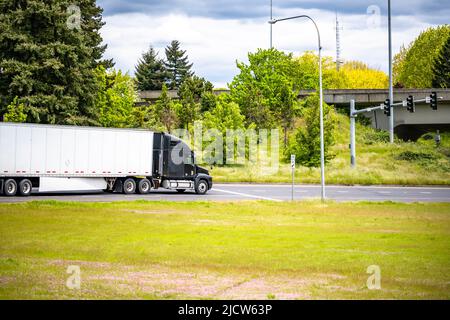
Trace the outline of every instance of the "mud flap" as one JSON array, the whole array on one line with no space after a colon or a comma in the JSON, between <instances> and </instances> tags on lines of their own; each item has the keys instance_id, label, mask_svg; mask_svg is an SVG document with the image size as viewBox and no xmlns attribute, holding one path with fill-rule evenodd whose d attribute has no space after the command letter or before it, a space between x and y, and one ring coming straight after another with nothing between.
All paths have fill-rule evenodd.
<instances>
[{"instance_id":1,"label":"mud flap","mask_svg":"<svg viewBox=\"0 0 450 320\"><path fill-rule=\"evenodd\" d=\"M121 179L117 179L114 185L112 192L122 193L123 191L123 181Z\"/></svg>"}]
</instances>

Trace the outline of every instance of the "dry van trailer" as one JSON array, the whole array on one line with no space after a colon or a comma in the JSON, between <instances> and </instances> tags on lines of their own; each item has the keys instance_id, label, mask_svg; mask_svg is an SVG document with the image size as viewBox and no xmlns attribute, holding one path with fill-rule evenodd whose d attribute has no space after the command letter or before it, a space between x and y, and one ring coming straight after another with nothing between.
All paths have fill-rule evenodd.
<instances>
[{"instance_id":1,"label":"dry van trailer","mask_svg":"<svg viewBox=\"0 0 450 320\"><path fill-rule=\"evenodd\" d=\"M0 123L0 193L7 196L20 195L25 196L30 195L33 189L40 192L55 192L101 190L127 193L149 193L151 189L162 187L179 191L192 190L204 195L212 186L212 179L207 171L194 163L194 154L182 140L165 133L157 133L147 130L88 127L30 124ZM174 161L174 154L178 155Z\"/></svg>"}]
</instances>

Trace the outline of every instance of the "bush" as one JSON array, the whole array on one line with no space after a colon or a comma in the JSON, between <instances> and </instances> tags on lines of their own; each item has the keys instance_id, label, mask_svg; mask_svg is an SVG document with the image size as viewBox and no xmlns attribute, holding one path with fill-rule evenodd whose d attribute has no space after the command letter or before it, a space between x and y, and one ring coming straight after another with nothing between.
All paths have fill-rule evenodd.
<instances>
[{"instance_id":1,"label":"bush","mask_svg":"<svg viewBox=\"0 0 450 320\"><path fill-rule=\"evenodd\" d=\"M27 120L27 116L25 112L25 107L23 103L19 103L18 98L19 97L15 97L11 103L6 107L7 111L3 116L3 120L6 122L15 122L22 123L26 121Z\"/></svg>"},{"instance_id":2,"label":"bush","mask_svg":"<svg viewBox=\"0 0 450 320\"><path fill-rule=\"evenodd\" d=\"M434 160L438 157L434 154L426 152L405 151L404 151L399 154L395 157L398 160L413 161L430 160Z\"/></svg>"},{"instance_id":3,"label":"bush","mask_svg":"<svg viewBox=\"0 0 450 320\"><path fill-rule=\"evenodd\" d=\"M380 142L385 143L389 142L390 139L389 132L380 130L370 130L372 131L367 131L364 135L364 140L365 144L369 145Z\"/></svg>"}]
</instances>

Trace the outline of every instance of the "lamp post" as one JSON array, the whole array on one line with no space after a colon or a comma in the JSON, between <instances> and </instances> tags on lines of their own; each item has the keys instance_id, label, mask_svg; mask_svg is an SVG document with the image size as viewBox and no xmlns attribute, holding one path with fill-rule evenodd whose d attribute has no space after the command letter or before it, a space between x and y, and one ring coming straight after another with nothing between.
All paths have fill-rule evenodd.
<instances>
[{"instance_id":1,"label":"lamp post","mask_svg":"<svg viewBox=\"0 0 450 320\"><path fill-rule=\"evenodd\" d=\"M270 18L272 22L273 16L273 5L272 0L270 0ZM270 24L270 49L272 49L272 35L273 37L272 29L272 25L274 24Z\"/></svg>"},{"instance_id":2,"label":"lamp post","mask_svg":"<svg viewBox=\"0 0 450 320\"><path fill-rule=\"evenodd\" d=\"M390 106L390 116L388 120L389 122L389 129L390 143L394 143L394 109L392 106L393 102L394 104L393 97L393 78L392 71L393 73L392 58L392 38L391 15L391 2L392 1L388 0L388 48L389 54L388 52L389 66L389 100L391 105Z\"/></svg>"},{"instance_id":3,"label":"lamp post","mask_svg":"<svg viewBox=\"0 0 450 320\"><path fill-rule=\"evenodd\" d=\"M320 111L320 148L321 170L321 198L323 202L325 199L325 172L324 149L324 134L323 111L323 100L322 77L322 72L321 51L322 49L321 44L320 33L318 27L316 23L310 16L306 15L300 15L286 18L271 20L268 23L272 25L278 22L283 21L297 19L302 18L306 18L313 22L317 32L318 40L319 69L319 89L320 107L319 105Z\"/></svg>"}]
</instances>

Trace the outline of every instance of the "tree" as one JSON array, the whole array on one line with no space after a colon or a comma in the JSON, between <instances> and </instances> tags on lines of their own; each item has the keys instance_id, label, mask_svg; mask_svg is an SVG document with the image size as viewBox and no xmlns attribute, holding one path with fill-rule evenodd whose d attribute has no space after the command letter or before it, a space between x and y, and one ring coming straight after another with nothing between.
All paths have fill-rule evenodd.
<instances>
[{"instance_id":1,"label":"tree","mask_svg":"<svg viewBox=\"0 0 450 320\"><path fill-rule=\"evenodd\" d=\"M93 105L97 90L94 73L94 69L99 65L112 66L112 60L101 60L106 47L103 43L99 31L102 26L102 9L96 5L94 0L77 0L77 6L73 6L70 0L50 0L46 1L30 0L28 1L0 1L0 77L0 112L17 96L19 102L25 104L29 122L86 124L93 115Z\"/></svg>"},{"instance_id":2,"label":"tree","mask_svg":"<svg viewBox=\"0 0 450 320\"><path fill-rule=\"evenodd\" d=\"M194 75L195 76L190 76L184 79L178 91L178 94L181 99L183 98L183 94L187 91L191 92L196 103L200 103L204 93L213 93L213 84L205 79Z\"/></svg>"},{"instance_id":3,"label":"tree","mask_svg":"<svg viewBox=\"0 0 450 320\"><path fill-rule=\"evenodd\" d=\"M204 127L208 129L217 129L225 136L227 129L240 129L244 128L245 117L241 114L239 106L236 103L232 102L226 94L221 94L217 99L216 106L212 109L204 114L203 121Z\"/></svg>"},{"instance_id":4,"label":"tree","mask_svg":"<svg viewBox=\"0 0 450 320\"><path fill-rule=\"evenodd\" d=\"M338 72L334 63L332 57L326 56L322 57L323 89L363 89L367 88L374 89L378 89L387 88L388 84L388 76L383 72L379 70L371 68L365 63L360 61L348 61L343 64ZM319 77L318 56L312 52L308 51L294 60L297 64L296 78L294 81L297 89L318 89Z\"/></svg>"},{"instance_id":5,"label":"tree","mask_svg":"<svg viewBox=\"0 0 450 320\"><path fill-rule=\"evenodd\" d=\"M155 104L151 104L144 106L134 106L132 110L130 127L137 128L145 128L150 129L154 131L164 131L165 127L160 121L157 115L156 106Z\"/></svg>"},{"instance_id":6,"label":"tree","mask_svg":"<svg viewBox=\"0 0 450 320\"><path fill-rule=\"evenodd\" d=\"M213 94L213 87L212 83L204 79L194 75L184 79L178 91L178 96L180 97L181 107L179 110L179 118L184 127L188 128L194 121L200 117L200 113L206 111L214 102L209 94Z\"/></svg>"},{"instance_id":7,"label":"tree","mask_svg":"<svg viewBox=\"0 0 450 320\"><path fill-rule=\"evenodd\" d=\"M168 83L169 89L178 89L181 85L185 78L190 77L194 74L191 70L193 64L188 62L188 57L185 50L180 50L180 42L174 39L169 46L167 46L165 50L166 58L165 66L169 74L168 79Z\"/></svg>"},{"instance_id":8,"label":"tree","mask_svg":"<svg viewBox=\"0 0 450 320\"><path fill-rule=\"evenodd\" d=\"M444 25L434 28L429 28L421 33L409 46L406 53L402 52L400 54L395 61L394 70L398 70L398 74L395 75L396 82L401 86L408 88L431 88L434 75L433 68L435 62L447 40L450 35L450 25Z\"/></svg>"},{"instance_id":9,"label":"tree","mask_svg":"<svg viewBox=\"0 0 450 320\"><path fill-rule=\"evenodd\" d=\"M21 102L20 104L17 97L15 97L11 103L11 104L6 107L7 112L3 115L3 120L6 122L15 122L22 123L26 121L28 116L24 113L25 107Z\"/></svg>"},{"instance_id":10,"label":"tree","mask_svg":"<svg viewBox=\"0 0 450 320\"><path fill-rule=\"evenodd\" d=\"M433 88L450 88L450 35L446 41L439 54L435 61L433 68L434 77L432 83Z\"/></svg>"},{"instance_id":11,"label":"tree","mask_svg":"<svg viewBox=\"0 0 450 320\"><path fill-rule=\"evenodd\" d=\"M194 75L189 77L185 78L180 87L178 91L178 94L182 102L187 94L191 94L195 102L200 104L200 113L209 110L215 103L215 96L213 92L213 84L205 79Z\"/></svg>"},{"instance_id":12,"label":"tree","mask_svg":"<svg viewBox=\"0 0 450 320\"><path fill-rule=\"evenodd\" d=\"M137 89L142 91L147 90L161 90L163 85L166 81L168 77L168 74L163 61L159 59L156 52L153 47L151 47L147 52L143 53L142 58L140 58L136 67L135 71L135 75L137 82Z\"/></svg>"},{"instance_id":13,"label":"tree","mask_svg":"<svg viewBox=\"0 0 450 320\"><path fill-rule=\"evenodd\" d=\"M279 126L283 127L286 136L288 128L292 125L297 106L296 102L295 81L297 69L291 54L286 54L275 49L259 50L255 53L248 53L249 64L237 63L240 73L234 77L233 81L229 84L230 92L233 101L239 105L246 119L247 125L254 123L257 128L261 128L268 129Z\"/></svg>"},{"instance_id":14,"label":"tree","mask_svg":"<svg viewBox=\"0 0 450 320\"><path fill-rule=\"evenodd\" d=\"M202 91L200 103L201 101L201 107L200 112L203 113L209 111L210 111L216 107L217 103L217 98L215 92L214 94L212 90L210 91L204 91L203 93Z\"/></svg>"},{"instance_id":15,"label":"tree","mask_svg":"<svg viewBox=\"0 0 450 320\"><path fill-rule=\"evenodd\" d=\"M394 87L398 88L402 88L403 86L399 81L399 77L404 71L404 64L406 56L407 53L409 48L407 48L403 45L401 45L400 50L397 54L394 55L393 64L393 81Z\"/></svg>"},{"instance_id":16,"label":"tree","mask_svg":"<svg viewBox=\"0 0 450 320\"><path fill-rule=\"evenodd\" d=\"M137 95L133 79L127 74L123 74L120 70L118 71L114 70L107 72L103 66L99 66L96 70L95 74L99 89L95 101L95 108L98 112L97 121L102 127L132 127L135 122L133 116L134 103Z\"/></svg>"},{"instance_id":17,"label":"tree","mask_svg":"<svg viewBox=\"0 0 450 320\"><path fill-rule=\"evenodd\" d=\"M235 103L231 101L227 95L223 94L216 98L216 106L209 111L205 112L203 120L203 127L205 130L210 129L216 130L222 136L222 159L218 161L221 164L226 163L226 156L227 152L226 139L227 130L245 129L244 125L245 117L241 114L239 106ZM206 157L206 163L212 163L212 161ZM210 155L217 159L217 155ZM209 140L208 143L212 143Z\"/></svg>"},{"instance_id":18,"label":"tree","mask_svg":"<svg viewBox=\"0 0 450 320\"><path fill-rule=\"evenodd\" d=\"M319 85L319 68L318 61L319 63L318 55L311 51L307 51L299 57L294 59L295 63L295 85L297 89L318 89ZM342 82L332 57L326 56L322 56L322 72L323 88L339 88L343 86Z\"/></svg>"},{"instance_id":19,"label":"tree","mask_svg":"<svg viewBox=\"0 0 450 320\"><path fill-rule=\"evenodd\" d=\"M177 123L177 116L175 106L171 98L169 97L167 87L164 83L163 85L161 94L159 98L155 104L155 110L160 121L165 127L165 128L170 133Z\"/></svg>"},{"instance_id":20,"label":"tree","mask_svg":"<svg viewBox=\"0 0 450 320\"><path fill-rule=\"evenodd\" d=\"M383 89L388 87L388 76L382 71L370 68L368 65L360 61L348 61L342 65L338 73L338 77L340 78L340 85L335 88L356 89Z\"/></svg>"},{"instance_id":21,"label":"tree","mask_svg":"<svg viewBox=\"0 0 450 320\"><path fill-rule=\"evenodd\" d=\"M304 108L302 108L302 114L303 124L299 127L291 137L288 147L285 152L286 160L292 154L296 154L296 162L307 167L316 167L320 165L320 152L319 99L318 94L308 97L304 102ZM325 161L327 162L333 158L333 156L329 150L334 143L334 133L337 120L335 112L333 108L324 103L323 105L324 115L324 141Z\"/></svg>"},{"instance_id":22,"label":"tree","mask_svg":"<svg viewBox=\"0 0 450 320\"><path fill-rule=\"evenodd\" d=\"M194 92L190 90L189 86L181 86L179 95L180 99L180 104L177 110L177 115L181 125L185 128L189 130L189 125L191 124L200 117L200 110L201 104L195 100Z\"/></svg>"}]
</instances>

